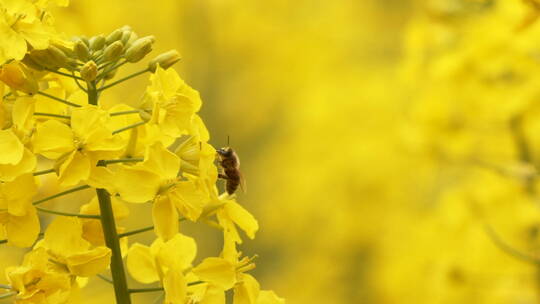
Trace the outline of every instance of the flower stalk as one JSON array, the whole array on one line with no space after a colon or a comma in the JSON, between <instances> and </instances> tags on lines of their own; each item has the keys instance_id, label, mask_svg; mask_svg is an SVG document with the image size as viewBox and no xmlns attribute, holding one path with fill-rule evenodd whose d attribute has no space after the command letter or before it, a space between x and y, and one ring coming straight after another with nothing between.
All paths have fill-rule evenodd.
<instances>
[{"instance_id":1,"label":"flower stalk","mask_svg":"<svg viewBox=\"0 0 540 304\"><path fill-rule=\"evenodd\" d=\"M110 266L112 277L116 300L117 304L130 304L131 302L129 290L127 284L123 261L120 248L118 234L117 234L115 221L109 193L104 189L96 189L97 193L101 215L101 222L107 247L111 249L112 253Z\"/></svg>"}]
</instances>

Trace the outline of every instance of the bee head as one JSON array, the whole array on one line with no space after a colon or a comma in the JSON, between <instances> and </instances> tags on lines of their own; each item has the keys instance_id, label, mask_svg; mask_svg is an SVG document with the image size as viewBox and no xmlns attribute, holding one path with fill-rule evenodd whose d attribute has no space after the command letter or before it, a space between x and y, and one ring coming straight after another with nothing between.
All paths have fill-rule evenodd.
<instances>
[{"instance_id":1,"label":"bee head","mask_svg":"<svg viewBox=\"0 0 540 304\"><path fill-rule=\"evenodd\" d=\"M232 148L228 147L224 147L217 150L217 152L220 156L224 157L228 157L232 156L233 152Z\"/></svg>"}]
</instances>

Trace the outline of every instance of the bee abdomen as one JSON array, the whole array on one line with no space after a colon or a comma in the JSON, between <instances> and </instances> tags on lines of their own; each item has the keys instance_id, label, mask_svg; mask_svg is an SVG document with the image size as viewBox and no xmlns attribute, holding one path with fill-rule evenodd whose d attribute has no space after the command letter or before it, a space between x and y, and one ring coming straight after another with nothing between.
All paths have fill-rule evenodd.
<instances>
[{"instance_id":1,"label":"bee abdomen","mask_svg":"<svg viewBox=\"0 0 540 304\"><path fill-rule=\"evenodd\" d=\"M228 194L231 195L236 191L241 181L237 180L228 179L226 185L226 189Z\"/></svg>"},{"instance_id":2,"label":"bee abdomen","mask_svg":"<svg viewBox=\"0 0 540 304\"><path fill-rule=\"evenodd\" d=\"M233 194L238 188L240 184L240 175L238 171L239 170L225 170L225 172L227 176L226 189L228 194Z\"/></svg>"}]
</instances>

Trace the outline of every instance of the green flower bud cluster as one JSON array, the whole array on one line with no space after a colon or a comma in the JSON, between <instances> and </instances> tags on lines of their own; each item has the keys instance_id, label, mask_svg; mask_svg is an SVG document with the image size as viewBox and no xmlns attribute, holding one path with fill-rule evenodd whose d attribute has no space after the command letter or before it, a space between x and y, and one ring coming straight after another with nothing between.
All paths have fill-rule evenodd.
<instances>
[{"instance_id":1,"label":"green flower bud cluster","mask_svg":"<svg viewBox=\"0 0 540 304\"><path fill-rule=\"evenodd\" d=\"M75 76L87 82L91 82L112 79L121 65L128 63L135 63L140 61L151 52L155 41L154 36L139 37L129 26L124 26L106 35L102 34L88 38L84 36L74 37L70 43L52 44L45 50L30 50L23 60L26 65L37 70L57 71L61 69L65 69ZM154 72L158 65L166 69L181 59L177 50L172 50L157 56L149 62L146 71Z\"/></svg>"}]
</instances>

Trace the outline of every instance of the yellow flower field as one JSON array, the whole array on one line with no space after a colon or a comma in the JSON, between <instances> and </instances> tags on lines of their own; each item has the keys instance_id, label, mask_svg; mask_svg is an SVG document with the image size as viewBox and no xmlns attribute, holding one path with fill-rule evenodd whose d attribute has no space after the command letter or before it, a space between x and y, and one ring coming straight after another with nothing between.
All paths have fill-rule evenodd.
<instances>
[{"instance_id":1,"label":"yellow flower field","mask_svg":"<svg viewBox=\"0 0 540 304\"><path fill-rule=\"evenodd\" d=\"M540 295L540 0L280 1L211 0L207 1L0 0L0 194L0 303L172 303L176 304L387 303L538 303Z\"/></svg>"}]
</instances>

